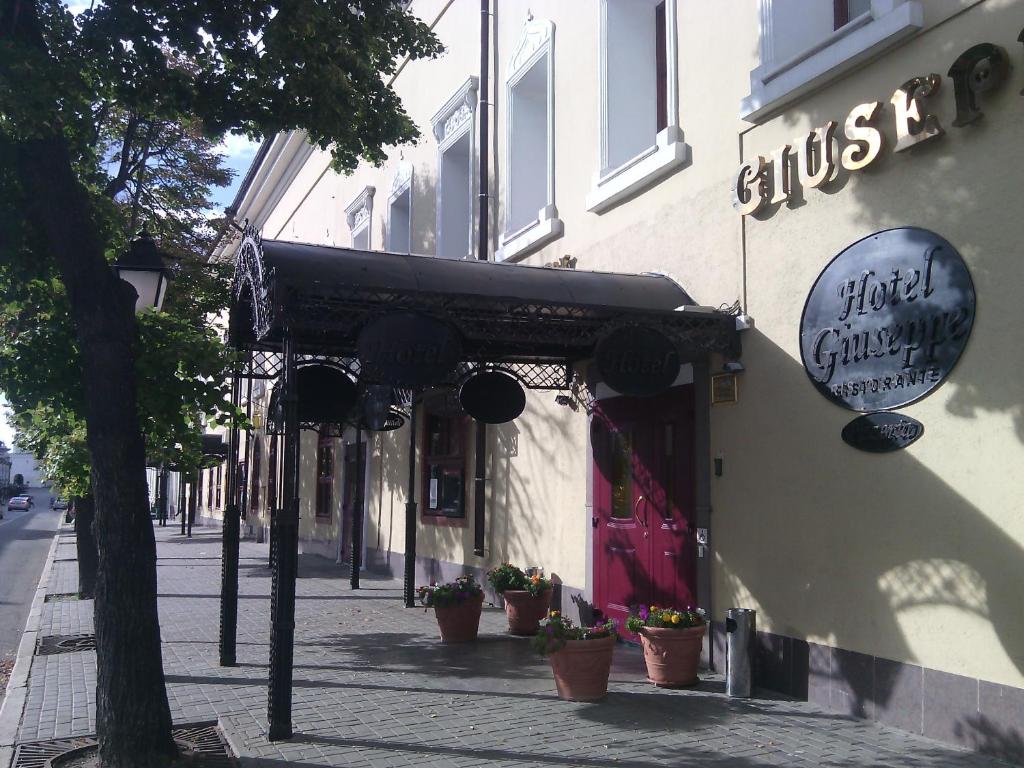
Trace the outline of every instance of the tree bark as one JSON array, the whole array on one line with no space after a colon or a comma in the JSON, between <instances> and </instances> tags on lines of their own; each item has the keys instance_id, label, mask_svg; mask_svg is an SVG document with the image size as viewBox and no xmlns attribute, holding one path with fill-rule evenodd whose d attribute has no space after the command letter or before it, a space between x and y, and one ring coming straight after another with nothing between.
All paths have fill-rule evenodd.
<instances>
[{"instance_id":1,"label":"tree bark","mask_svg":"<svg viewBox=\"0 0 1024 768\"><path fill-rule=\"evenodd\" d=\"M79 598L84 599L92 599L95 595L97 572L98 556L93 526L94 520L94 497L90 494L74 499L75 515L76 545L79 567Z\"/></svg>"},{"instance_id":2,"label":"tree bark","mask_svg":"<svg viewBox=\"0 0 1024 768\"><path fill-rule=\"evenodd\" d=\"M68 147L61 131L57 104L52 104L52 119L39 124L52 126L52 134L22 141L15 147L17 176L21 185L26 219L56 264L66 288L81 353L87 437L91 461L91 482L95 503L94 527L98 557L95 602L97 649L97 734L102 764L107 768L169 765L178 752L171 734L171 721L163 673L157 605L155 540L148 513L143 440L137 415L134 352L137 331L132 306L108 266L90 198L74 173ZM18 43L44 51L35 2L21 1L8 33Z\"/></svg>"}]
</instances>

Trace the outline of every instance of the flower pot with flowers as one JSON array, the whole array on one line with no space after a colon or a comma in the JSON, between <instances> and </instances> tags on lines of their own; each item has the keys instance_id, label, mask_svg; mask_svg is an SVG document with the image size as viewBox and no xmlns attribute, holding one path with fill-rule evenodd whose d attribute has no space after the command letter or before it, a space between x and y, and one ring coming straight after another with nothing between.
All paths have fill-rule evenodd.
<instances>
[{"instance_id":1,"label":"flower pot with flowers","mask_svg":"<svg viewBox=\"0 0 1024 768\"><path fill-rule=\"evenodd\" d=\"M471 642L477 638L483 600L483 590L471 575L465 575L452 582L439 585L432 583L428 586L422 586L417 589L421 603L428 608L433 607L443 643Z\"/></svg>"},{"instance_id":2,"label":"flower pot with flowers","mask_svg":"<svg viewBox=\"0 0 1024 768\"><path fill-rule=\"evenodd\" d=\"M546 616L550 608L552 592L552 582L539 575L528 576L523 570L509 563L504 563L489 571L488 580L495 591L503 596L510 632L514 635L533 635L537 630L540 620Z\"/></svg>"},{"instance_id":3,"label":"flower pot with flowers","mask_svg":"<svg viewBox=\"0 0 1024 768\"><path fill-rule=\"evenodd\" d=\"M574 701L595 701L607 695L608 680L617 633L615 623L610 621L590 627L579 627L556 611L550 611L547 617L541 620L533 641L534 648L548 657L554 677L559 698Z\"/></svg>"},{"instance_id":4,"label":"flower pot with flowers","mask_svg":"<svg viewBox=\"0 0 1024 768\"><path fill-rule=\"evenodd\" d=\"M697 671L703 638L707 625L705 612L700 608L680 610L653 605L649 607L642 606L631 612L626 621L627 630L639 634L650 681L661 687L679 687L692 685L698 682Z\"/></svg>"}]
</instances>

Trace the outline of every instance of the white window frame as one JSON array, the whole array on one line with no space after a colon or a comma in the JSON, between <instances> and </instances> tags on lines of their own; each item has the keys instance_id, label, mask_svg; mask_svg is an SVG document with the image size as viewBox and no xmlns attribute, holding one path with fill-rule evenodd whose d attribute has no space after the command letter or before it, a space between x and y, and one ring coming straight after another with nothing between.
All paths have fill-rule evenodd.
<instances>
[{"instance_id":1,"label":"white window frame","mask_svg":"<svg viewBox=\"0 0 1024 768\"><path fill-rule=\"evenodd\" d=\"M386 234L384 246L389 252L406 253L412 253L413 213L413 196L412 191L413 167L411 162L400 162L397 167L388 199L386 218ZM391 210L395 202L406 192L409 196L409 247L407 251L393 251L390 247L392 232Z\"/></svg>"},{"instance_id":2,"label":"white window frame","mask_svg":"<svg viewBox=\"0 0 1024 768\"><path fill-rule=\"evenodd\" d=\"M665 0L666 68L666 98L667 126L654 136L654 144L633 158L614 168L608 168L608 119L609 115L608 92L608 0L601 0L599 40L600 60L599 70L600 122L601 137L597 171L592 188L586 199L586 210L596 213L603 213L639 191L654 184L688 161L689 153L679 121L678 73L677 0Z\"/></svg>"},{"instance_id":3,"label":"white window frame","mask_svg":"<svg viewBox=\"0 0 1024 768\"><path fill-rule=\"evenodd\" d=\"M474 171L477 153L475 125L478 100L478 78L471 75L437 112L432 119L433 132L438 143L437 165L438 175L436 194L436 247L439 252L443 234L443 206L445 182L443 156L445 152L468 135L470 164L469 181L469 235L462 258L472 257L477 218L477 198L478 182Z\"/></svg>"},{"instance_id":4,"label":"white window frame","mask_svg":"<svg viewBox=\"0 0 1024 768\"><path fill-rule=\"evenodd\" d=\"M506 119L504 192L505 202L505 229L500 238L500 246L495 256L496 260L510 260L528 254L559 238L563 233L563 226L555 205L555 122L554 43L555 25L551 20L528 18L523 27L522 33L509 61L505 86L505 97L509 113ZM547 181L546 205L540 209L536 220L515 231L509 231L509 214L508 205L511 198L511 174L507 171L511 166L511 133L514 105L512 94L514 86L545 56L547 72Z\"/></svg>"},{"instance_id":5,"label":"white window frame","mask_svg":"<svg viewBox=\"0 0 1024 768\"><path fill-rule=\"evenodd\" d=\"M373 202L375 187L367 185L345 209L346 219L351 235L352 248L355 248L356 239L365 230L367 234L367 251L372 250L372 224Z\"/></svg>"},{"instance_id":6,"label":"white window frame","mask_svg":"<svg viewBox=\"0 0 1024 768\"><path fill-rule=\"evenodd\" d=\"M805 51L780 62L773 61L773 30L772 0L760 0L760 34L761 64L750 73L751 93L741 101L740 116L749 122L757 123L773 115L789 104L921 30L924 25L924 13L921 0L871 0L871 11L858 16Z\"/></svg>"}]
</instances>

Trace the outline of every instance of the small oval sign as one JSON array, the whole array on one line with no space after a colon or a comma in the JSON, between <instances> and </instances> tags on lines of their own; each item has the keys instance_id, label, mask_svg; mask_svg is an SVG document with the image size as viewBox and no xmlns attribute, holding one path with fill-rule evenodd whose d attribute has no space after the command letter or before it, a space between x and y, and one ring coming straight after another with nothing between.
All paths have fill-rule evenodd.
<instances>
[{"instance_id":1,"label":"small oval sign","mask_svg":"<svg viewBox=\"0 0 1024 768\"><path fill-rule=\"evenodd\" d=\"M345 422L358 397L357 385L346 373L330 366L318 364L299 367L296 372L296 382L298 398L297 410L300 423L331 424L341 425Z\"/></svg>"},{"instance_id":2,"label":"small oval sign","mask_svg":"<svg viewBox=\"0 0 1024 768\"><path fill-rule=\"evenodd\" d=\"M675 344L660 331L644 326L625 326L612 331L599 342L596 349L595 360L599 372L607 385L623 395L638 396L652 396L669 388L678 376L680 368L680 357Z\"/></svg>"},{"instance_id":3,"label":"small oval sign","mask_svg":"<svg viewBox=\"0 0 1024 768\"><path fill-rule=\"evenodd\" d=\"M522 385L512 376L500 371L484 371L471 376L462 386L459 393L459 400L465 412L480 422L488 424L500 424L512 421L524 411L526 398Z\"/></svg>"},{"instance_id":4,"label":"small oval sign","mask_svg":"<svg viewBox=\"0 0 1024 768\"><path fill-rule=\"evenodd\" d=\"M889 412L876 412L863 415L848 423L843 429L841 435L843 440L852 447L872 453L884 453L906 448L922 436L925 427L917 420L901 414Z\"/></svg>"},{"instance_id":5,"label":"small oval sign","mask_svg":"<svg viewBox=\"0 0 1024 768\"><path fill-rule=\"evenodd\" d=\"M438 383L446 379L461 358L461 337L451 326L435 318L413 312L394 312L371 320L362 330L358 339L358 352L365 379L399 387L418 388Z\"/></svg>"}]
</instances>

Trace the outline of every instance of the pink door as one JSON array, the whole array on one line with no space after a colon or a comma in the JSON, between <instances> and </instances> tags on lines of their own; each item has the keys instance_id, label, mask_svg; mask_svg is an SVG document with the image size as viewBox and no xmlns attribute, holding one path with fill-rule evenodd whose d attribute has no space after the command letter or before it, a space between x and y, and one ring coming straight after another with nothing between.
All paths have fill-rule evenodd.
<instances>
[{"instance_id":1,"label":"pink door","mask_svg":"<svg viewBox=\"0 0 1024 768\"><path fill-rule=\"evenodd\" d=\"M595 411L592 428L594 455L594 550L595 604L606 616L624 621L631 606L655 604L680 608L695 605L696 546L692 525L694 517L693 386L688 384L652 398L617 398L601 401Z\"/></svg>"}]
</instances>

